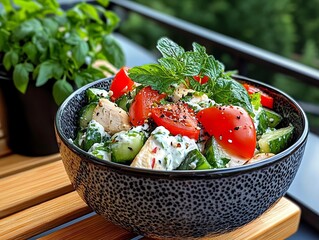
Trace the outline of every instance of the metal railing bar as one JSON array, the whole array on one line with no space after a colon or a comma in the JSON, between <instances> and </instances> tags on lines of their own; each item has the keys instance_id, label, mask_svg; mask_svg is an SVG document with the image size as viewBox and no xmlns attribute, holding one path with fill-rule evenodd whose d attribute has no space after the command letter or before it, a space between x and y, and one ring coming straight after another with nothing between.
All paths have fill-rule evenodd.
<instances>
[{"instance_id":1,"label":"metal railing bar","mask_svg":"<svg viewBox=\"0 0 319 240\"><path fill-rule=\"evenodd\" d=\"M225 51L248 61L268 67L278 72L294 77L298 80L306 81L304 82L319 87L319 70L312 68L289 59L254 46L230 37L221 34L172 16L164 14L145 6L136 3L132 1L124 0L111 0L111 3L124 9L124 10L134 12L152 20L179 31L196 38L202 42L212 44Z\"/></svg>"}]
</instances>

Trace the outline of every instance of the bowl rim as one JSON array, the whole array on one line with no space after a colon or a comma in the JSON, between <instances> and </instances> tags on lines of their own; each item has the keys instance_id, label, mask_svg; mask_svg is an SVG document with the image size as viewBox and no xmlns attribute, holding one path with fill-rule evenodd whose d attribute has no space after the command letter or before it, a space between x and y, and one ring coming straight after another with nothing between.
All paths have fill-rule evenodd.
<instances>
[{"instance_id":1,"label":"bowl rim","mask_svg":"<svg viewBox=\"0 0 319 240\"><path fill-rule=\"evenodd\" d=\"M56 133L66 146L73 152L78 155L83 159L103 167L106 167L112 170L132 175L155 178L188 178L186 179L195 178L219 178L223 176L232 176L252 171L269 166L294 153L307 139L309 131L308 121L305 113L301 107L294 99L284 92L270 85L253 79L238 75L233 75L234 79L240 82L248 82L266 89L270 89L278 94L282 95L290 101L301 113L303 122L305 126L299 138L295 143L283 151L267 159L256 162L256 163L227 168L203 170L173 170L169 171L138 168L109 161L107 161L97 158L78 147L63 134L59 119L63 113L66 106L70 100L80 93L84 91L92 86L104 81L110 81L114 76L100 79L90 83L76 90L61 104L56 113L55 122Z\"/></svg>"}]
</instances>

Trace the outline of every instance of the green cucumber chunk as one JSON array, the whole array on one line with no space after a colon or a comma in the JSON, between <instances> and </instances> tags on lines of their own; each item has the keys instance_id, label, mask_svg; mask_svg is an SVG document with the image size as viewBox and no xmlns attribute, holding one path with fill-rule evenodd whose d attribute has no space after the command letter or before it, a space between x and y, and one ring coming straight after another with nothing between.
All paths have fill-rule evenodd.
<instances>
[{"instance_id":1,"label":"green cucumber chunk","mask_svg":"<svg viewBox=\"0 0 319 240\"><path fill-rule=\"evenodd\" d=\"M178 170L200 170L211 169L212 167L208 162L201 152L197 149L194 149L187 154L185 158L177 169Z\"/></svg>"},{"instance_id":2,"label":"green cucumber chunk","mask_svg":"<svg viewBox=\"0 0 319 240\"><path fill-rule=\"evenodd\" d=\"M119 107L126 111L127 113L128 111L130 106L133 100L134 99L130 98L129 94L125 94L123 95L116 100L115 102L118 106Z\"/></svg>"},{"instance_id":3,"label":"green cucumber chunk","mask_svg":"<svg viewBox=\"0 0 319 240\"><path fill-rule=\"evenodd\" d=\"M88 151L95 143L99 143L107 141L110 137L104 130L104 127L100 124L94 120L91 120L88 125L84 138L83 142L82 147L83 150Z\"/></svg>"},{"instance_id":4,"label":"green cucumber chunk","mask_svg":"<svg viewBox=\"0 0 319 240\"><path fill-rule=\"evenodd\" d=\"M258 145L260 149L261 152L268 153L272 153L276 154L282 151L288 147L290 143L293 133L294 128L291 124L290 126L283 128L282 128L265 133L264 133L258 141Z\"/></svg>"},{"instance_id":5,"label":"green cucumber chunk","mask_svg":"<svg viewBox=\"0 0 319 240\"><path fill-rule=\"evenodd\" d=\"M112 155L111 160L114 162L122 163L126 164L130 164L131 162L139 152L140 150L143 146L145 142L145 136L143 132L129 131L123 131L113 135L111 139L111 145Z\"/></svg>"},{"instance_id":6,"label":"green cucumber chunk","mask_svg":"<svg viewBox=\"0 0 319 240\"><path fill-rule=\"evenodd\" d=\"M219 145L214 137L213 136L205 143L204 155L209 163L213 168L225 168L227 164L230 160L230 157L225 152Z\"/></svg>"},{"instance_id":7,"label":"green cucumber chunk","mask_svg":"<svg viewBox=\"0 0 319 240\"><path fill-rule=\"evenodd\" d=\"M89 151L90 154L100 159L106 160L110 161L111 159L111 151L109 142L103 142L101 143L97 143L92 146Z\"/></svg>"},{"instance_id":8,"label":"green cucumber chunk","mask_svg":"<svg viewBox=\"0 0 319 240\"><path fill-rule=\"evenodd\" d=\"M125 94L124 94L118 98L115 102L118 106L127 112L128 112L131 105L137 93L141 90L143 86L138 86L131 91Z\"/></svg>"},{"instance_id":9,"label":"green cucumber chunk","mask_svg":"<svg viewBox=\"0 0 319 240\"><path fill-rule=\"evenodd\" d=\"M86 95L89 103L92 102L96 102L101 98L105 98L109 99L109 94L106 90L102 89L94 88L90 88L86 90Z\"/></svg>"},{"instance_id":10,"label":"green cucumber chunk","mask_svg":"<svg viewBox=\"0 0 319 240\"><path fill-rule=\"evenodd\" d=\"M88 125L90 121L91 121L93 116L93 112L97 105L97 102L91 102L85 106L80 110L79 125L81 129L85 129Z\"/></svg>"},{"instance_id":11,"label":"green cucumber chunk","mask_svg":"<svg viewBox=\"0 0 319 240\"><path fill-rule=\"evenodd\" d=\"M279 114L269 109L264 108L265 113L267 117L268 126L271 128L275 128L281 121L282 120L282 116Z\"/></svg>"}]
</instances>

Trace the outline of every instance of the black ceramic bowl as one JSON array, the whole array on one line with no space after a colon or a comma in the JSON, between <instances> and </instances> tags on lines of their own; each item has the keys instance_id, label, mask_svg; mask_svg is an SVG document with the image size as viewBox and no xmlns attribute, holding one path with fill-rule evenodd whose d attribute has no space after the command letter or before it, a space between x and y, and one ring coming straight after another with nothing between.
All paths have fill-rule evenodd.
<instances>
[{"instance_id":1,"label":"black ceramic bowl","mask_svg":"<svg viewBox=\"0 0 319 240\"><path fill-rule=\"evenodd\" d=\"M284 116L283 126L292 123L295 128L292 145L284 151L268 159L249 165L226 169L195 171L164 171L140 169L100 160L90 155L73 144L70 138L74 139L77 126L78 113L81 107L85 105L85 90L91 87L100 87L108 89L111 78L99 80L81 88L72 94L62 105L59 109L56 116L56 123L57 139L65 169L74 187L85 202L96 212L112 222L138 234L152 237L179 238L184 239L219 234L231 231L244 225L255 219L276 203L287 191L295 176L303 156L308 133L308 124L305 114L298 104L288 96L280 91L264 84L241 77L235 77L240 81L247 82L260 88L274 98L274 109Z\"/></svg>"}]
</instances>

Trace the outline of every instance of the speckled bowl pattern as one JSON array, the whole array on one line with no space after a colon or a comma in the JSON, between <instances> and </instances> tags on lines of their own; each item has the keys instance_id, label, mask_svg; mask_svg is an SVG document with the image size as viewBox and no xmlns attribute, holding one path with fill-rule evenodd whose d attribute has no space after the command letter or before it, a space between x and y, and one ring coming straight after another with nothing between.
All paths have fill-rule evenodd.
<instances>
[{"instance_id":1,"label":"speckled bowl pattern","mask_svg":"<svg viewBox=\"0 0 319 240\"><path fill-rule=\"evenodd\" d=\"M289 148L273 157L250 165L226 169L195 171L160 171L140 169L100 160L91 156L74 145L69 139L75 137L79 109L85 104L85 90L90 87L102 87L107 89L111 80L110 78L97 81L82 88L73 93L62 105L57 113L56 120L57 139L65 169L74 187L85 202L96 212L112 222L138 234L155 238L163 238L185 239L216 235L234 230L254 220L266 211L284 195L292 182L295 176L303 156L308 133L308 124L305 114L294 100L285 94L271 87L243 77L236 77L240 81L249 82L274 97L275 105L274 109L283 115L285 119L282 124L292 123L295 128L293 143Z\"/></svg>"}]
</instances>

